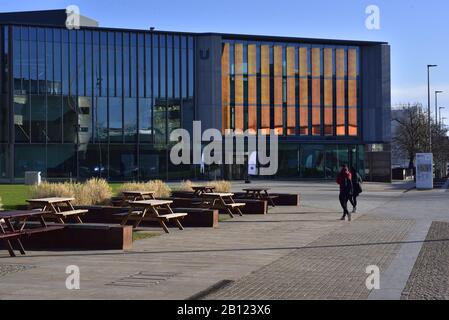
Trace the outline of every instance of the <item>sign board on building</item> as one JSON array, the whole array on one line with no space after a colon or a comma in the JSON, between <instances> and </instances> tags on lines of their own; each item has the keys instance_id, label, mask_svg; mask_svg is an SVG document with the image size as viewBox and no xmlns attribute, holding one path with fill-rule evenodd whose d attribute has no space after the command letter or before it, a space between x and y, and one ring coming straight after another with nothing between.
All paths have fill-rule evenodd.
<instances>
[{"instance_id":1,"label":"sign board on building","mask_svg":"<svg viewBox=\"0 0 449 320\"><path fill-rule=\"evenodd\" d=\"M422 153L416 155L416 188L422 190L433 189L433 153Z\"/></svg>"},{"instance_id":2,"label":"sign board on building","mask_svg":"<svg viewBox=\"0 0 449 320\"><path fill-rule=\"evenodd\" d=\"M252 152L249 157L248 162L248 175L254 175L252 176L258 175L257 164L257 152Z\"/></svg>"}]
</instances>

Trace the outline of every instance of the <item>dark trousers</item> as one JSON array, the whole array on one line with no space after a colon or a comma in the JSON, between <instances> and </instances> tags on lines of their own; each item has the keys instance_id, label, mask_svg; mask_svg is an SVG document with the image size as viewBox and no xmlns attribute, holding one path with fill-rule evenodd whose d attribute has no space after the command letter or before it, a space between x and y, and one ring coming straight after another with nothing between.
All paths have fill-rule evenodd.
<instances>
[{"instance_id":1,"label":"dark trousers","mask_svg":"<svg viewBox=\"0 0 449 320\"><path fill-rule=\"evenodd\" d=\"M348 206L348 201L350 200L350 196L349 195L344 193L340 193L339 198L341 206L344 212L344 216L345 216L349 215Z\"/></svg>"},{"instance_id":2,"label":"dark trousers","mask_svg":"<svg viewBox=\"0 0 449 320\"><path fill-rule=\"evenodd\" d=\"M351 196L349 200L352 205L354 208L357 207L357 197L360 195L356 195L356 194L352 196Z\"/></svg>"}]
</instances>

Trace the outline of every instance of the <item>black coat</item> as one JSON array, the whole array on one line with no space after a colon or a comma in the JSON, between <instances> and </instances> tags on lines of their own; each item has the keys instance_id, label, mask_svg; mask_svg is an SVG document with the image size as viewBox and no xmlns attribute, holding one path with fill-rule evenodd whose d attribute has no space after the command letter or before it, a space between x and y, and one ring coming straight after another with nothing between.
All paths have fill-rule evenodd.
<instances>
[{"instance_id":1,"label":"black coat","mask_svg":"<svg viewBox=\"0 0 449 320\"><path fill-rule=\"evenodd\" d=\"M362 193L362 185L363 181L360 175L356 172L352 172L352 176L353 194L355 196L357 196Z\"/></svg>"},{"instance_id":2,"label":"black coat","mask_svg":"<svg viewBox=\"0 0 449 320\"><path fill-rule=\"evenodd\" d=\"M347 196L351 196L353 193L353 185L351 179L349 179L346 175L342 175L340 172L339 182L340 180L340 194Z\"/></svg>"}]
</instances>

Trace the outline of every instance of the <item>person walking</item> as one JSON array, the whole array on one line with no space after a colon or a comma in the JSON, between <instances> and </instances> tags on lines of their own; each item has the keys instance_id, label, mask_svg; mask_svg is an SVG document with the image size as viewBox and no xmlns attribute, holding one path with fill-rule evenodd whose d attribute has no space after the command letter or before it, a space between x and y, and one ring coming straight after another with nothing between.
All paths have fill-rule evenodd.
<instances>
[{"instance_id":1,"label":"person walking","mask_svg":"<svg viewBox=\"0 0 449 320\"><path fill-rule=\"evenodd\" d=\"M350 196L350 201L353 207L353 209L352 213L356 213L357 211L357 197L363 192L362 187L363 179L354 167L351 167L350 173L351 171L352 180L353 192L351 198Z\"/></svg>"},{"instance_id":2,"label":"person walking","mask_svg":"<svg viewBox=\"0 0 449 320\"><path fill-rule=\"evenodd\" d=\"M336 182L339 184L340 188L339 200L343 211L343 216L341 219L343 222L348 216L348 221L351 221L352 219L351 215L348 210L348 202L351 198L353 192L352 177L351 173L347 165L343 165L340 173L338 174Z\"/></svg>"}]
</instances>

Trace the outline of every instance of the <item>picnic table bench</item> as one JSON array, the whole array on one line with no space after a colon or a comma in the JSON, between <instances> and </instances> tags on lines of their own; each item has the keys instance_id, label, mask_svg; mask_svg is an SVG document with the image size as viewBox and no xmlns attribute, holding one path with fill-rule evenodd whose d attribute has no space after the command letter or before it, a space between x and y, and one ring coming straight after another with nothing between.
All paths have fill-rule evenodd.
<instances>
[{"instance_id":1,"label":"picnic table bench","mask_svg":"<svg viewBox=\"0 0 449 320\"><path fill-rule=\"evenodd\" d=\"M215 187L211 186L192 186L193 191L195 196L199 196L204 193L213 193L215 189Z\"/></svg>"},{"instance_id":2,"label":"picnic table bench","mask_svg":"<svg viewBox=\"0 0 449 320\"><path fill-rule=\"evenodd\" d=\"M184 230L180 220L187 216L187 213L174 213L170 206L174 202L170 200L141 200L139 201L130 201L128 202L130 206L129 211L125 213L117 214L123 217L121 225L126 225L129 219L133 216L137 216L137 219L134 223L133 227L137 228L140 224L147 216L150 218L156 219L166 233L170 233L166 223L173 219L180 230ZM160 210L168 212L168 213L161 214Z\"/></svg>"},{"instance_id":3,"label":"picnic table bench","mask_svg":"<svg viewBox=\"0 0 449 320\"><path fill-rule=\"evenodd\" d=\"M233 219L234 214L238 214L243 217L243 214L240 208L246 205L243 203L236 203L233 198L234 194L232 193L202 193L201 196L203 200L201 205L212 209L216 209L223 210L229 214Z\"/></svg>"},{"instance_id":4,"label":"picnic table bench","mask_svg":"<svg viewBox=\"0 0 449 320\"><path fill-rule=\"evenodd\" d=\"M124 191L122 192L123 196L123 204L127 204L128 201L150 200L154 200L155 191Z\"/></svg>"},{"instance_id":5,"label":"picnic table bench","mask_svg":"<svg viewBox=\"0 0 449 320\"><path fill-rule=\"evenodd\" d=\"M276 196L270 196L268 192L269 189L270 191L270 188L265 188L261 187L263 188L246 188L242 190L246 192L246 197L256 199L263 200L267 200L269 204L273 207L275 207L275 204L273 200L274 198L275 200Z\"/></svg>"},{"instance_id":6,"label":"picnic table bench","mask_svg":"<svg viewBox=\"0 0 449 320\"><path fill-rule=\"evenodd\" d=\"M26 200L29 204L30 209L34 209L37 208L42 211L47 212L43 215L47 218L56 219L57 222L64 224L66 219L69 217L74 217L78 223L83 223L80 216L88 212L88 210L77 210L73 207L72 202L76 199L72 198L56 197L50 198L32 199Z\"/></svg>"},{"instance_id":7,"label":"picnic table bench","mask_svg":"<svg viewBox=\"0 0 449 320\"><path fill-rule=\"evenodd\" d=\"M10 211L0 212L0 239L4 242L11 257L15 257L14 249L12 245L12 241L15 242L21 254L25 255L26 253L20 238L26 236L59 230L63 229L63 226L48 226L44 219L44 215L49 212L31 210L33 211ZM26 228L27 222L31 218L35 218L39 220L41 226L32 228Z\"/></svg>"}]
</instances>

